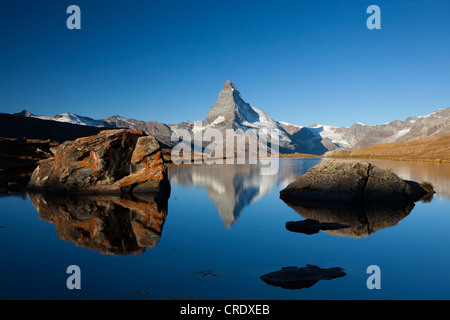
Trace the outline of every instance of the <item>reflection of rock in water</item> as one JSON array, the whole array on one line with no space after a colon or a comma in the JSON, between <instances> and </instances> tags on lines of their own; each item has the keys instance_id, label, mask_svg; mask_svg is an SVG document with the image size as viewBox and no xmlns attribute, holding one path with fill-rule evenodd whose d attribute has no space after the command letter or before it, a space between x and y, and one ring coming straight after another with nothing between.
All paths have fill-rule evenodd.
<instances>
[{"instance_id":1,"label":"reflection of rock in water","mask_svg":"<svg viewBox=\"0 0 450 320\"><path fill-rule=\"evenodd\" d=\"M384 228L395 226L399 221L408 216L414 207L414 203L406 204L397 203L385 204L356 204L333 202L315 202L310 201L306 202L285 202L292 208L303 217L307 219L317 220L321 223L336 223L350 226L349 228L345 228L333 230L327 230L323 232L338 236L345 236L357 238L366 237Z\"/></svg>"},{"instance_id":2,"label":"reflection of rock in water","mask_svg":"<svg viewBox=\"0 0 450 320\"><path fill-rule=\"evenodd\" d=\"M279 170L277 175L262 175L260 165L190 165L173 166L169 167L169 180L172 185L180 184L184 186L203 187L207 189L209 198L213 201L218 210L221 217L227 227L231 227L238 219L244 207L255 201L271 191L278 185L287 184L295 179L296 176L303 173L312 166L321 161L320 159L312 158L304 161L292 161L289 159L281 159Z\"/></svg>"},{"instance_id":3,"label":"reflection of rock in water","mask_svg":"<svg viewBox=\"0 0 450 320\"><path fill-rule=\"evenodd\" d=\"M345 276L346 274L342 268L337 267L325 269L312 265L306 265L306 267L299 268L297 267L285 267L278 271L272 272L261 276L261 279L265 282L270 285L281 287L285 289L298 289L309 288L321 280L329 280Z\"/></svg>"},{"instance_id":4,"label":"reflection of rock in water","mask_svg":"<svg viewBox=\"0 0 450 320\"><path fill-rule=\"evenodd\" d=\"M167 201L156 201L153 197L145 195L139 195L139 197L101 196L66 196L34 194L30 194L31 201L40 214L41 219L54 223L59 237L64 240L73 242L78 246L84 247L96 250L106 254L138 254L143 252L146 247L154 247L159 241L167 214Z\"/></svg>"}]
</instances>

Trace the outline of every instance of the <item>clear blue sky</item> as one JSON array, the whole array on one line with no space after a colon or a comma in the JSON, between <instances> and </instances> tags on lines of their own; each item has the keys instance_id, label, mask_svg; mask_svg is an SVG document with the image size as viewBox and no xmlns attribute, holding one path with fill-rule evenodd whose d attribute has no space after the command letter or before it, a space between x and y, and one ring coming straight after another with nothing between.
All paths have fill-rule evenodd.
<instances>
[{"instance_id":1,"label":"clear blue sky","mask_svg":"<svg viewBox=\"0 0 450 320\"><path fill-rule=\"evenodd\" d=\"M304 125L317 123L348 126L355 122L378 124L415 115L426 115L439 108L450 106L450 0L394 1L370 0L272 1L158 0L107 1L101 0L60 0L46 1L0 0L0 112L12 113L27 109L36 114L47 115L70 112L99 119L118 114L125 117L171 123L205 119L225 81L230 80L238 86L245 100L278 120ZM366 27L367 7L375 3L381 8L382 30L370 30ZM74 3L81 8L81 30L68 30L66 8Z\"/></svg>"}]
</instances>

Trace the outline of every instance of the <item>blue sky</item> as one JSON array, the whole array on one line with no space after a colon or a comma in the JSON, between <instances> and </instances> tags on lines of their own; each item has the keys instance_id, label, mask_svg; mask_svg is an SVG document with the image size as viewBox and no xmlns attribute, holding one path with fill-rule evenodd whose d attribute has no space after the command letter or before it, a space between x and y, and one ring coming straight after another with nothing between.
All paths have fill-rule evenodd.
<instances>
[{"instance_id":1,"label":"blue sky","mask_svg":"<svg viewBox=\"0 0 450 320\"><path fill-rule=\"evenodd\" d=\"M303 125L318 123L339 126L348 126L355 122L378 124L415 115L426 115L441 107L450 107L450 1L384 1L380 0L266 1L215 1L135 0L131 1L77 0L66 1L62 0L46 1L0 0L0 112L12 113L27 109L36 114L47 115L70 112L99 119L118 114L125 117L171 123L205 119L225 81L230 79L239 88L245 100L278 120ZM381 9L381 30L370 30L366 27L367 7L376 3ZM68 30L66 9L73 3L81 8L81 30Z\"/></svg>"}]
</instances>

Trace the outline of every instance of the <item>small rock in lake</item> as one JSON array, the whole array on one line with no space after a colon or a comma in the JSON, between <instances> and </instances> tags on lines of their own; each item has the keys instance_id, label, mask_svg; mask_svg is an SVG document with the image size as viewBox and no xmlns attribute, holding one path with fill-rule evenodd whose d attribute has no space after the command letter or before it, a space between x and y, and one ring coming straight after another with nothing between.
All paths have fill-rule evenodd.
<instances>
[{"instance_id":1,"label":"small rock in lake","mask_svg":"<svg viewBox=\"0 0 450 320\"><path fill-rule=\"evenodd\" d=\"M309 235L318 233L321 230L336 230L351 227L348 225L336 223L325 223L327 222L322 223L316 220L310 219L306 219L306 220L294 222L292 221L286 222L286 229L293 232L303 233Z\"/></svg>"},{"instance_id":2,"label":"small rock in lake","mask_svg":"<svg viewBox=\"0 0 450 320\"><path fill-rule=\"evenodd\" d=\"M325 269L312 265L307 264L306 267L298 268L300 267L285 267L280 270L266 274L260 277L265 282L270 285L277 286L286 289L296 289L309 288L321 280L329 280L345 276L346 274L341 267L337 267Z\"/></svg>"}]
</instances>

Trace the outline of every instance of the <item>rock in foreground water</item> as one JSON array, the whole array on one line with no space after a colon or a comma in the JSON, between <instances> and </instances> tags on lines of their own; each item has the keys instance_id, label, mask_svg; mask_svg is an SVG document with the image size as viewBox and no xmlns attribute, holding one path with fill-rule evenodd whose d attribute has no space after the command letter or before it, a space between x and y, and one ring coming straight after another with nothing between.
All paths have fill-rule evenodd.
<instances>
[{"instance_id":1,"label":"rock in foreground water","mask_svg":"<svg viewBox=\"0 0 450 320\"><path fill-rule=\"evenodd\" d=\"M429 194L430 192L424 189L416 182L402 180L395 173L381 169L367 162L354 160L328 160L322 162L314 167L298 178L279 193L282 199L287 199L291 198L298 199L323 200L353 202L414 202L419 200Z\"/></svg>"},{"instance_id":2,"label":"rock in foreground water","mask_svg":"<svg viewBox=\"0 0 450 320\"><path fill-rule=\"evenodd\" d=\"M321 222L317 220L311 219L307 219L300 221L290 221L286 222L285 226L288 231L307 234L309 235L318 233L321 230L327 231L328 230L337 230L351 227L348 225L330 222Z\"/></svg>"},{"instance_id":3,"label":"rock in foreground water","mask_svg":"<svg viewBox=\"0 0 450 320\"><path fill-rule=\"evenodd\" d=\"M268 284L284 288L285 289L297 289L308 288L312 286L320 280L329 280L345 276L346 274L342 268L337 267L325 269L312 265L306 265L306 267L299 268L297 267L285 267L278 271L272 272L261 276L261 279Z\"/></svg>"},{"instance_id":4,"label":"rock in foreground water","mask_svg":"<svg viewBox=\"0 0 450 320\"><path fill-rule=\"evenodd\" d=\"M33 173L27 188L32 191L62 193L107 194L136 193L156 193L166 197L170 191L170 187L167 177L167 170L158 141L153 136L145 136L143 132L130 130L105 130L94 136L80 138L74 141L66 141L58 147L53 158L43 160Z\"/></svg>"}]
</instances>

